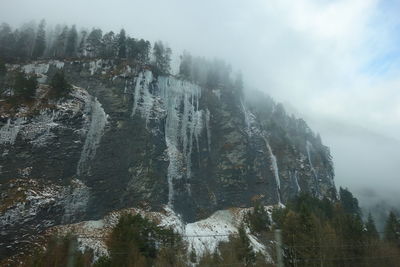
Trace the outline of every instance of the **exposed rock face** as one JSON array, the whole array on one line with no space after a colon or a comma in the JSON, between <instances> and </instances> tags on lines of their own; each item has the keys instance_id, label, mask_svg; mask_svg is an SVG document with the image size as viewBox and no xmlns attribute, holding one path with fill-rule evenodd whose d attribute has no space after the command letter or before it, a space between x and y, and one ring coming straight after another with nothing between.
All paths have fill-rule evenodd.
<instances>
[{"instance_id":1,"label":"exposed rock face","mask_svg":"<svg viewBox=\"0 0 400 267\"><path fill-rule=\"evenodd\" d=\"M9 199L8 186L15 179L32 179L38 183L57 188L46 203L48 212L31 220L15 219L15 223L28 228L46 217L50 225L78 222L84 220L101 218L110 211L131 207L137 207L158 210L165 205L179 213L187 223L205 218L217 210L232 207L248 207L255 198L267 205L286 201L302 191L319 196L335 197L333 178L334 174L329 151L311 131L304 121L286 115L282 107L265 96L244 99L239 92L235 92L230 88L203 88L175 77L155 77L146 67L130 66L123 62L99 60L88 62L81 61L67 62L54 61L32 63L21 68L28 72L36 72L43 84L56 69L63 68L69 81L76 86L70 98L29 109L22 110L16 114L0 114L0 177L2 198ZM13 217L5 217L25 204L26 198L13 201L1 210L0 225L13 225ZM11 236L8 228L0 234ZM0 246L7 246L5 241Z\"/></svg>"},{"instance_id":2,"label":"exposed rock face","mask_svg":"<svg viewBox=\"0 0 400 267\"><path fill-rule=\"evenodd\" d=\"M42 234L50 227L71 222L83 217L86 211L89 190L80 180L73 179L68 186L54 185L56 184L30 179L23 179L14 179L0 185L1 194L0 198L1 202L0 207L0 227L1 231L0 252L3 258L24 250L31 248L31 243L35 243L43 237Z\"/></svg>"}]
</instances>

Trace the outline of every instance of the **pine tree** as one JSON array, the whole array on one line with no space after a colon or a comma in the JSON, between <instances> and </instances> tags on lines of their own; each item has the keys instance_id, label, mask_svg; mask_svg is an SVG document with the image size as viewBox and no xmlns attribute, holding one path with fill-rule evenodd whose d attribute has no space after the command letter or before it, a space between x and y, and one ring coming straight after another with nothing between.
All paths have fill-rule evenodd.
<instances>
[{"instance_id":1,"label":"pine tree","mask_svg":"<svg viewBox=\"0 0 400 267\"><path fill-rule=\"evenodd\" d=\"M144 64L148 63L149 59L149 54L151 46L150 42L142 39L140 40L136 40L133 38L127 37L126 43L127 57L127 58L136 60L137 61L142 64Z\"/></svg>"},{"instance_id":2,"label":"pine tree","mask_svg":"<svg viewBox=\"0 0 400 267\"><path fill-rule=\"evenodd\" d=\"M378 239L379 237L378 231L377 231L375 223L373 218L370 212L368 215L367 221L365 225L366 231L366 235L367 233L368 238L373 239Z\"/></svg>"},{"instance_id":3,"label":"pine tree","mask_svg":"<svg viewBox=\"0 0 400 267\"><path fill-rule=\"evenodd\" d=\"M359 206L358 201L348 189L343 189L345 188L340 187L339 191L340 199L344 211L350 214L361 215L361 212Z\"/></svg>"},{"instance_id":4,"label":"pine tree","mask_svg":"<svg viewBox=\"0 0 400 267\"><path fill-rule=\"evenodd\" d=\"M172 51L170 47L166 47L165 51L164 60L163 72L167 74L171 73L170 72L170 67L171 69L170 65L171 61Z\"/></svg>"},{"instance_id":5,"label":"pine tree","mask_svg":"<svg viewBox=\"0 0 400 267\"><path fill-rule=\"evenodd\" d=\"M7 86L7 68L4 60L0 57L0 97L1 99L3 95L7 90Z\"/></svg>"},{"instance_id":6,"label":"pine tree","mask_svg":"<svg viewBox=\"0 0 400 267\"><path fill-rule=\"evenodd\" d=\"M7 68L6 67L5 62L0 56L0 76L4 76L7 72Z\"/></svg>"},{"instance_id":7,"label":"pine tree","mask_svg":"<svg viewBox=\"0 0 400 267\"><path fill-rule=\"evenodd\" d=\"M165 47L163 43L160 41L154 42L153 53L154 60L153 64L155 68L155 70L157 74L168 74L170 71L170 66L172 50L168 47Z\"/></svg>"},{"instance_id":8,"label":"pine tree","mask_svg":"<svg viewBox=\"0 0 400 267\"><path fill-rule=\"evenodd\" d=\"M33 58L36 59L42 56L46 48L46 30L45 32L46 23L44 19L42 19L38 27L38 28L35 41L33 53Z\"/></svg>"},{"instance_id":9,"label":"pine tree","mask_svg":"<svg viewBox=\"0 0 400 267\"><path fill-rule=\"evenodd\" d=\"M79 249L77 238L70 235L61 237L57 236L52 236L45 246L46 248L45 250L37 249L30 258L26 260L25 264L19 265L22 266L40 267L47 266L57 267L68 266L73 266L88 267L92 266L93 259L93 255L92 251L87 250L83 252Z\"/></svg>"},{"instance_id":10,"label":"pine tree","mask_svg":"<svg viewBox=\"0 0 400 267\"><path fill-rule=\"evenodd\" d=\"M56 41L55 42L55 57L60 58L65 58L67 40L68 36L68 27L66 26L64 26L61 32L57 37Z\"/></svg>"},{"instance_id":11,"label":"pine tree","mask_svg":"<svg viewBox=\"0 0 400 267\"><path fill-rule=\"evenodd\" d=\"M120 33L118 35L117 39L118 39L117 43L118 47L118 57L121 58L126 58L126 34L124 29L121 29Z\"/></svg>"},{"instance_id":12,"label":"pine tree","mask_svg":"<svg viewBox=\"0 0 400 267\"><path fill-rule=\"evenodd\" d=\"M2 23L0 26L0 58L8 62L15 58L15 36L10 26L6 23Z\"/></svg>"},{"instance_id":13,"label":"pine tree","mask_svg":"<svg viewBox=\"0 0 400 267\"><path fill-rule=\"evenodd\" d=\"M254 204L253 211L248 213L247 216L247 221L248 219L249 226L252 232L259 233L268 231L269 229L270 222L268 214L264 208L258 200Z\"/></svg>"},{"instance_id":14,"label":"pine tree","mask_svg":"<svg viewBox=\"0 0 400 267\"><path fill-rule=\"evenodd\" d=\"M255 261L256 260L256 256L250 243L250 241L247 235L243 225L241 225L238 230L239 237L239 241L237 244L235 249L238 260L242 262L247 266L251 266Z\"/></svg>"},{"instance_id":15,"label":"pine tree","mask_svg":"<svg viewBox=\"0 0 400 267\"><path fill-rule=\"evenodd\" d=\"M151 45L149 41L144 41L146 40L142 39L137 42L138 50L137 60L141 63L144 64L148 64L149 62L149 55L151 47Z\"/></svg>"},{"instance_id":16,"label":"pine tree","mask_svg":"<svg viewBox=\"0 0 400 267\"><path fill-rule=\"evenodd\" d=\"M126 44L126 50L127 58L130 59L138 59L139 49L139 45L137 41L133 38L129 37L127 37Z\"/></svg>"},{"instance_id":17,"label":"pine tree","mask_svg":"<svg viewBox=\"0 0 400 267\"><path fill-rule=\"evenodd\" d=\"M51 92L54 97L57 98L65 96L72 90L72 86L68 83L66 79L63 71L57 71L53 76L51 79L50 84L51 88L52 86L52 90Z\"/></svg>"},{"instance_id":18,"label":"pine tree","mask_svg":"<svg viewBox=\"0 0 400 267\"><path fill-rule=\"evenodd\" d=\"M30 24L24 24L20 29L20 30L15 31L14 35L16 36L15 51L16 56L21 60L26 60L30 58L32 54L35 41L35 33L34 26L31 22Z\"/></svg>"},{"instance_id":19,"label":"pine tree","mask_svg":"<svg viewBox=\"0 0 400 267\"><path fill-rule=\"evenodd\" d=\"M139 215L123 214L120 218L118 223L113 230L107 243L110 253L111 266L180 266L175 264L179 253L183 247L180 237L171 230L160 227L153 222ZM152 263L157 257L160 261L156 264L143 265L144 262Z\"/></svg>"},{"instance_id":20,"label":"pine tree","mask_svg":"<svg viewBox=\"0 0 400 267\"><path fill-rule=\"evenodd\" d=\"M192 245L189 257L189 259L192 263L196 263L197 261L197 257L196 252L193 246L194 245Z\"/></svg>"},{"instance_id":21,"label":"pine tree","mask_svg":"<svg viewBox=\"0 0 400 267\"><path fill-rule=\"evenodd\" d=\"M103 35L102 42L102 46L101 57L106 58L114 58L116 50L116 40L115 35L113 31L111 31Z\"/></svg>"},{"instance_id":22,"label":"pine tree","mask_svg":"<svg viewBox=\"0 0 400 267\"><path fill-rule=\"evenodd\" d=\"M55 27L50 27L46 34L46 48L44 52L44 56L48 58L54 58L56 54L56 42L61 31L62 30L60 25L56 25Z\"/></svg>"},{"instance_id":23,"label":"pine tree","mask_svg":"<svg viewBox=\"0 0 400 267\"><path fill-rule=\"evenodd\" d=\"M6 81L7 69L4 61L0 56L0 99L1 99L3 95L6 91Z\"/></svg>"},{"instance_id":24,"label":"pine tree","mask_svg":"<svg viewBox=\"0 0 400 267\"><path fill-rule=\"evenodd\" d=\"M163 43L160 41L158 41L154 43L153 50L154 66L156 70L156 72L163 72L161 71L163 64L163 58L165 51Z\"/></svg>"},{"instance_id":25,"label":"pine tree","mask_svg":"<svg viewBox=\"0 0 400 267\"><path fill-rule=\"evenodd\" d=\"M66 56L70 57L74 57L76 56L76 52L78 35L75 24L73 25L69 31L67 36L65 52Z\"/></svg>"},{"instance_id":26,"label":"pine tree","mask_svg":"<svg viewBox=\"0 0 400 267\"><path fill-rule=\"evenodd\" d=\"M35 76L26 77L25 73L23 72L18 72L15 74L13 90L14 89L15 96L20 97L27 99L31 99L35 96L38 85L37 81Z\"/></svg>"},{"instance_id":27,"label":"pine tree","mask_svg":"<svg viewBox=\"0 0 400 267\"><path fill-rule=\"evenodd\" d=\"M390 243L397 244L399 244L400 240L400 224L394 212L392 211L391 211L387 219L384 230L384 240Z\"/></svg>"},{"instance_id":28,"label":"pine tree","mask_svg":"<svg viewBox=\"0 0 400 267\"><path fill-rule=\"evenodd\" d=\"M96 57L100 55L101 48L102 44L101 42L102 38L102 33L101 29L93 29L88 36L86 42L85 54L90 57Z\"/></svg>"},{"instance_id":29,"label":"pine tree","mask_svg":"<svg viewBox=\"0 0 400 267\"><path fill-rule=\"evenodd\" d=\"M83 30L82 30L79 35L79 43L77 51L79 57L85 57L86 55L86 43L87 31Z\"/></svg>"},{"instance_id":30,"label":"pine tree","mask_svg":"<svg viewBox=\"0 0 400 267\"><path fill-rule=\"evenodd\" d=\"M188 52L184 51L183 55L180 58L181 60L179 68L179 73L183 78L191 80L192 78L192 57Z\"/></svg>"}]
</instances>

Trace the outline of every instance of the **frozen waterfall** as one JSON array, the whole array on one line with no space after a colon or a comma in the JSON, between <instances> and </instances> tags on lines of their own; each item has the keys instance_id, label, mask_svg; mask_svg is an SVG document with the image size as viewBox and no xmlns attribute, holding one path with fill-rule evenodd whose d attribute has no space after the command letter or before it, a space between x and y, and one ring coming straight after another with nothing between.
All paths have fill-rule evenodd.
<instances>
[{"instance_id":1,"label":"frozen waterfall","mask_svg":"<svg viewBox=\"0 0 400 267\"><path fill-rule=\"evenodd\" d=\"M275 179L277 187L277 191L278 199L279 204L281 204L281 200L280 185L279 170L278 168L276 156L273 153L269 143L267 139L265 137L264 141L265 140L266 145L271 161L271 169L273 172Z\"/></svg>"},{"instance_id":2,"label":"frozen waterfall","mask_svg":"<svg viewBox=\"0 0 400 267\"><path fill-rule=\"evenodd\" d=\"M204 125L203 120L203 111L199 109L199 100L201 96L201 88L191 83L168 77L159 77L158 82L158 86L160 91L160 95L166 111L165 136L169 158L168 176L169 192L168 205L173 207L174 193L174 189L173 184L175 179L179 179L183 178L190 179L191 175L191 157L193 149L193 142L196 141L198 148L198 139L201 134Z\"/></svg>"},{"instance_id":3,"label":"frozen waterfall","mask_svg":"<svg viewBox=\"0 0 400 267\"><path fill-rule=\"evenodd\" d=\"M172 207L174 198L174 181L180 179L190 179L192 167L191 157L193 150L193 143L197 144L197 151L199 151L199 138L205 126L207 129L207 136L210 137L209 120L210 114L199 109L199 102L201 95L201 88L198 86L189 82L176 79L172 77L159 77L155 81L151 72L146 71L139 74L135 83L133 95L132 117L138 114L145 119L147 128L150 120L165 116L165 139L169 161L167 175L169 192L168 197L168 205ZM190 188L188 183L187 186L190 194ZM211 142L208 140L209 150Z\"/></svg>"},{"instance_id":4,"label":"frozen waterfall","mask_svg":"<svg viewBox=\"0 0 400 267\"><path fill-rule=\"evenodd\" d=\"M281 204L281 197L280 184L279 171L276 157L273 153L269 143L266 137L267 133L261 130L258 126L256 122L256 116L248 109L246 107L242 99L241 101L241 106L244 116L244 120L246 127L246 132L250 138L251 137L255 135L255 136L259 136L263 138L271 161L271 165L270 167L273 173L275 179L276 185L277 186L276 191L278 199L278 203Z\"/></svg>"},{"instance_id":5,"label":"frozen waterfall","mask_svg":"<svg viewBox=\"0 0 400 267\"><path fill-rule=\"evenodd\" d=\"M313 148L313 146L308 140L306 143L306 150L309 163L310 167L314 177L316 184L317 187L318 185L318 176L316 171L312 163L310 153L310 148Z\"/></svg>"},{"instance_id":6,"label":"frozen waterfall","mask_svg":"<svg viewBox=\"0 0 400 267\"><path fill-rule=\"evenodd\" d=\"M89 166L90 162L94 157L96 153L96 150L99 144L104 131L105 126L107 121L107 116L99 101L95 98L90 101L90 104L86 104L85 110L85 114L90 115L90 121L88 125L86 137L83 149L82 150L79 162L78 161L77 172L78 176L85 174L89 171Z\"/></svg>"},{"instance_id":7,"label":"frozen waterfall","mask_svg":"<svg viewBox=\"0 0 400 267\"><path fill-rule=\"evenodd\" d=\"M139 109L142 117L146 118L146 128L150 118L151 111L154 103L154 96L150 93L149 89L151 85L153 79L153 75L150 71L146 71L145 73L140 73L136 80L134 92L133 106L131 116L134 116Z\"/></svg>"},{"instance_id":8,"label":"frozen waterfall","mask_svg":"<svg viewBox=\"0 0 400 267\"><path fill-rule=\"evenodd\" d=\"M208 151L211 152L211 138L210 121L210 111L207 109L206 108L205 117L206 131L207 135L207 139Z\"/></svg>"},{"instance_id":9,"label":"frozen waterfall","mask_svg":"<svg viewBox=\"0 0 400 267\"><path fill-rule=\"evenodd\" d=\"M297 170L292 171L294 172L289 171L289 177L291 177L292 181L294 184L294 186L296 190L297 194L301 192L301 188L299 184L298 178L298 174Z\"/></svg>"}]
</instances>

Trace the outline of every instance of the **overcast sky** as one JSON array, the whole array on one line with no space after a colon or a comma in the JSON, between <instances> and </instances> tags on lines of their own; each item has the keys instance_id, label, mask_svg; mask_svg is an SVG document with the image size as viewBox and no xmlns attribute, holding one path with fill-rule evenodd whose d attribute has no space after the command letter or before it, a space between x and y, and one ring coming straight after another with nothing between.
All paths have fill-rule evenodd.
<instances>
[{"instance_id":1,"label":"overcast sky","mask_svg":"<svg viewBox=\"0 0 400 267\"><path fill-rule=\"evenodd\" d=\"M117 31L123 26L131 36L152 40L162 40L168 43L177 55L186 48L194 55L223 58L232 64L233 68L242 71L247 85L264 91L283 103L292 111L306 118L315 131L320 132L325 143L331 148L336 166L336 183L357 191L367 184L374 188L400 188L400 134L400 0L205 0L199 1L177 0L112 0L34 0L0 0L0 19L14 25L20 25L28 20L46 18L48 24L65 23L88 27L98 26L105 30Z\"/></svg>"}]
</instances>

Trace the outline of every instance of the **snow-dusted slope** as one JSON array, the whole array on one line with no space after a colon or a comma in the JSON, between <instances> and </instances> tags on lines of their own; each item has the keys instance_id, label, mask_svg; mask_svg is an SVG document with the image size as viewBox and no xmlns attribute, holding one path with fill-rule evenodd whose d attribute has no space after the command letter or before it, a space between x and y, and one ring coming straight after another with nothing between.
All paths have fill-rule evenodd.
<instances>
[{"instance_id":1,"label":"snow-dusted slope","mask_svg":"<svg viewBox=\"0 0 400 267\"><path fill-rule=\"evenodd\" d=\"M0 224L2 239L1 246L5 255L20 251L22 247L28 247L46 228L63 223L69 223L85 216L90 196L90 190L83 181L76 178L76 168L65 168L70 164L78 167L79 171L88 169L96 151L96 147L99 143L105 126L107 116L98 101L82 88L74 87L69 97L61 100L46 99L47 86L41 85L38 96L34 105L19 107L13 116L6 113L0 114L7 117L7 122L0 129L0 190L1 194L0 209ZM35 65L26 67L26 69L39 72L50 67ZM68 181L62 181L63 176L69 177Z\"/></svg>"},{"instance_id":2,"label":"snow-dusted slope","mask_svg":"<svg viewBox=\"0 0 400 267\"><path fill-rule=\"evenodd\" d=\"M201 256L207 252L213 252L217 250L220 242L227 242L230 235L238 235L238 229L243 222L244 216L250 209L243 209L239 208L217 211L207 218L193 223L186 224L181 220L183 219L166 205L163 210L159 212L151 212L138 209L127 209L110 213L101 220L80 222L80 223L55 227L49 231L60 234L72 233L77 235L82 250L87 249L93 249L97 258L102 255L108 255L107 248L105 241L115 225L116 225L121 214L126 213L139 214L157 222L161 226L171 228L182 236L187 244L189 252L194 248L196 255ZM269 249L264 245L246 228L248 237L255 252L259 252L263 254L271 261L269 254ZM266 207L270 212L271 207Z\"/></svg>"}]
</instances>

